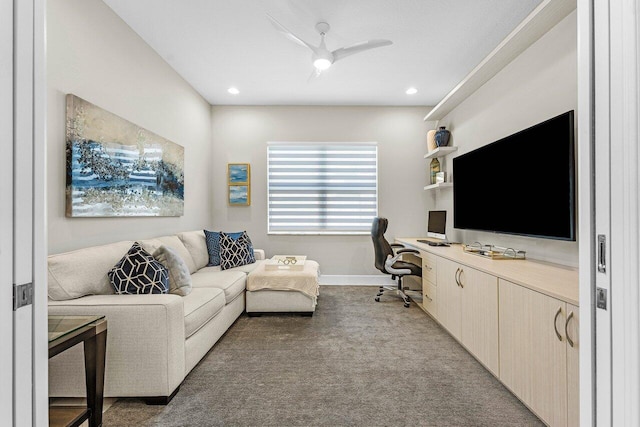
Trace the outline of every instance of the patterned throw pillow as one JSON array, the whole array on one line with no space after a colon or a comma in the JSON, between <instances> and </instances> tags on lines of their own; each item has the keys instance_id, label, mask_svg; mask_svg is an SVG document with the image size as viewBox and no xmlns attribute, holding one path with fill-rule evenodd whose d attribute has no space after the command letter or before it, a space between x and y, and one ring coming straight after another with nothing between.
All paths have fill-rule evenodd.
<instances>
[{"instance_id":1,"label":"patterned throw pillow","mask_svg":"<svg viewBox=\"0 0 640 427\"><path fill-rule=\"evenodd\" d=\"M185 262L175 250L170 247L162 245L153 253L153 257L164 266L167 267L169 279L169 293L184 296L188 295L192 289L192 279L188 267Z\"/></svg>"},{"instance_id":2,"label":"patterned throw pillow","mask_svg":"<svg viewBox=\"0 0 640 427\"><path fill-rule=\"evenodd\" d=\"M139 243L135 242L124 257L108 272L108 276L117 294L163 294L168 292L169 281L167 269L151 255L141 247Z\"/></svg>"},{"instance_id":3,"label":"patterned throw pillow","mask_svg":"<svg viewBox=\"0 0 640 427\"><path fill-rule=\"evenodd\" d=\"M220 232L204 230L207 248L209 256L209 261L208 266L220 266ZM231 233L225 233L235 239L240 237L244 232L233 232Z\"/></svg>"},{"instance_id":4,"label":"patterned throw pillow","mask_svg":"<svg viewBox=\"0 0 640 427\"><path fill-rule=\"evenodd\" d=\"M242 232L241 234L237 239L228 234L221 232L220 235L220 265L222 270L249 264L256 262L252 243L246 232Z\"/></svg>"}]
</instances>

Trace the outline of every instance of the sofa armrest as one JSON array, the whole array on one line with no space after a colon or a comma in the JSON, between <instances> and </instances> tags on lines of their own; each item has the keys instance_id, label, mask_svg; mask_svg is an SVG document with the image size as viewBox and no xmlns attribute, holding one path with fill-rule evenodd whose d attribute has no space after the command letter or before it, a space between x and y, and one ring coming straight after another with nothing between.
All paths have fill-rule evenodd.
<instances>
[{"instance_id":1,"label":"sofa armrest","mask_svg":"<svg viewBox=\"0 0 640 427\"><path fill-rule=\"evenodd\" d=\"M262 249L254 249L254 253L256 261L257 260L264 260L265 258L265 251Z\"/></svg>"},{"instance_id":2,"label":"sofa armrest","mask_svg":"<svg viewBox=\"0 0 640 427\"><path fill-rule=\"evenodd\" d=\"M107 322L107 335L105 381L105 396L116 397L144 397L169 396L182 381L185 375L185 340L184 309L182 297L175 295L93 295L76 299L63 301L49 301L49 315L105 315ZM63 397L76 396L83 396L85 392L82 345L59 354L50 360L50 395Z\"/></svg>"}]
</instances>

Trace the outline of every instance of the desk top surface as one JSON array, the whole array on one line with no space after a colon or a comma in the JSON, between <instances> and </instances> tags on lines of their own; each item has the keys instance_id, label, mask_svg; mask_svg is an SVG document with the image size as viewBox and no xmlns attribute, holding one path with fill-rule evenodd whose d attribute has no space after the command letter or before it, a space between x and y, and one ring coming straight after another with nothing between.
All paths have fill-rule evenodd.
<instances>
[{"instance_id":1,"label":"desk top surface","mask_svg":"<svg viewBox=\"0 0 640 427\"><path fill-rule=\"evenodd\" d=\"M461 244L453 244L449 247L437 247L418 242L416 238L396 238L396 241L424 252L430 253L465 265L539 292L577 306L579 302L578 270L574 268L535 260L493 260L469 253L464 252Z\"/></svg>"}]
</instances>

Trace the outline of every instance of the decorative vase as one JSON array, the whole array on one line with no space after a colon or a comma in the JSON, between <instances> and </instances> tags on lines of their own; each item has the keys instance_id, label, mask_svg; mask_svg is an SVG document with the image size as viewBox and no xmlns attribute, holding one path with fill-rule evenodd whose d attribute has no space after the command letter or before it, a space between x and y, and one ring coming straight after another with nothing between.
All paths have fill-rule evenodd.
<instances>
[{"instance_id":1,"label":"decorative vase","mask_svg":"<svg viewBox=\"0 0 640 427\"><path fill-rule=\"evenodd\" d=\"M427 134L427 139L428 151L432 151L436 149L437 147L435 139L436 130L429 130Z\"/></svg>"},{"instance_id":2,"label":"decorative vase","mask_svg":"<svg viewBox=\"0 0 640 427\"><path fill-rule=\"evenodd\" d=\"M450 136L450 131L446 130L444 126L443 126L439 128L439 129L435 134L435 140L437 147L440 147L447 146L449 142Z\"/></svg>"},{"instance_id":3,"label":"decorative vase","mask_svg":"<svg viewBox=\"0 0 640 427\"><path fill-rule=\"evenodd\" d=\"M440 163L438 159L437 158L433 158L430 164L430 180L431 184L436 184L436 176L440 171Z\"/></svg>"}]
</instances>

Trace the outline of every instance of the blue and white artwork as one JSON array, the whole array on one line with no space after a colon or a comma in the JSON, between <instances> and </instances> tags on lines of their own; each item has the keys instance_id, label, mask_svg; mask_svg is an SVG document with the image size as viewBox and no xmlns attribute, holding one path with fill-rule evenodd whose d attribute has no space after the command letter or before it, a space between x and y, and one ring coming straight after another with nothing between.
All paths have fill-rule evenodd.
<instances>
[{"instance_id":1,"label":"blue and white artwork","mask_svg":"<svg viewBox=\"0 0 640 427\"><path fill-rule=\"evenodd\" d=\"M249 163L235 163L233 164L228 164L228 184L249 184Z\"/></svg>"},{"instance_id":2,"label":"blue and white artwork","mask_svg":"<svg viewBox=\"0 0 640 427\"><path fill-rule=\"evenodd\" d=\"M229 185L229 205L250 205L249 192L249 185Z\"/></svg>"},{"instance_id":3,"label":"blue and white artwork","mask_svg":"<svg viewBox=\"0 0 640 427\"><path fill-rule=\"evenodd\" d=\"M69 93L67 97L67 119L66 134L67 156L66 197L66 214L70 217L155 216L182 216L184 211L184 147L174 143Z\"/></svg>"}]
</instances>

